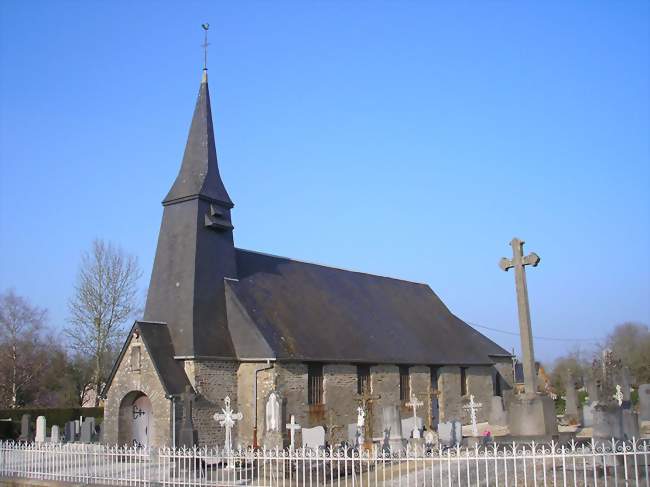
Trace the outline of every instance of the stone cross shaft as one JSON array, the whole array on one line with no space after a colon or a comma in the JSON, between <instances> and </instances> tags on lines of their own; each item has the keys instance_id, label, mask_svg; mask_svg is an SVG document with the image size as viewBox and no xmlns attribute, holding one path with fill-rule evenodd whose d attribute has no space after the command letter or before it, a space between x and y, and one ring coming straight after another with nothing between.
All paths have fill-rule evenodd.
<instances>
[{"instance_id":1,"label":"stone cross shaft","mask_svg":"<svg viewBox=\"0 0 650 487\"><path fill-rule=\"evenodd\" d=\"M513 259L502 258L499 263L500 269L507 271L511 268L515 268L515 279L517 299L524 376L525 394L533 397L536 393L536 372L533 341L531 321L526 279L525 270L525 265L531 265L534 267L538 265L540 258L537 254L531 253L525 257L523 254L523 246L525 242L517 238L513 238L510 243L513 253Z\"/></svg>"},{"instance_id":2,"label":"stone cross shaft","mask_svg":"<svg viewBox=\"0 0 650 487\"><path fill-rule=\"evenodd\" d=\"M482 403L478 403L474 401L474 394L470 395L470 401L466 406L462 407L470 412L470 416L472 427L472 432L474 437L478 437L477 418L476 413L478 409L482 408Z\"/></svg>"},{"instance_id":3,"label":"stone cross shaft","mask_svg":"<svg viewBox=\"0 0 650 487\"><path fill-rule=\"evenodd\" d=\"M301 429L301 426L295 422L295 416L291 414L290 419L290 423L287 423L286 426L290 433L290 449L293 450L295 449L295 433L296 431Z\"/></svg>"},{"instance_id":4,"label":"stone cross shaft","mask_svg":"<svg viewBox=\"0 0 650 487\"><path fill-rule=\"evenodd\" d=\"M406 402L405 406L413 409L413 415L414 425L413 434L413 438L420 438L420 431L417 426L417 416L416 412L417 408L423 405L424 403L418 399L414 393L411 393L410 402Z\"/></svg>"},{"instance_id":5,"label":"stone cross shaft","mask_svg":"<svg viewBox=\"0 0 650 487\"><path fill-rule=\"evenodd\" d=\"M191 387L188 385L185 390L181 395L181 397L183 404L183 421L184 425L188 426L192 426L192 403L196 396L192 391Z\"/></svg>"},{"instance_id":6,"label":"stone cross shaft","mask_svg":"<svg viewBox=\"0 0 650 487\"><path fill-rule=\"evenodd\" d=\"M227 454L232 450L232 437L231 433L236 421L242 420L243 416L241 412L235 413L234 412L231 407L231 402L229 396L226 396L224 400L225 407L222 409L222 413L216 413L214 416L214 420L219 422L220 425L226 429L224 449Z\"/></svg>"}]
</instances>

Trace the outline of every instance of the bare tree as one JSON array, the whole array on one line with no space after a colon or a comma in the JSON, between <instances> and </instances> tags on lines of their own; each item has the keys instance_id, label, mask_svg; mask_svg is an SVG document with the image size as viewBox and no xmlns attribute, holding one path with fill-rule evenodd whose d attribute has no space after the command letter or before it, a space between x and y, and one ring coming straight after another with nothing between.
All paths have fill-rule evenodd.
<instances>
[{"instance_id":1,"label":"bare tree","mask_svg":"<svg viewBox=\"0 0 650 487\"><path fill-rule=\"evenodd\" d=\"M629 368L636 381L637 384L646 383L650 381L650 331L647 325L640 323L630 322L626 322L615 327L611 334L607 338L606 346L613 351L617 358L621 359L624 365Z\"/></svg>"},{"instance_id":2,"label":"bare tree","mask_svg":"<svg viewBox=\"0 0 650 487\"><path fill-rule=\"evenodd\" d=\"M141 273L136 257L125 253L122 249L102 240L94 240L91 251L83 254L80 268L77 277L74 294L69 303L69 324L65 331L75 351L85 357L92 358L94 364L93 383L96 394L95 405L99 405L99 397L102 385L107 377L114 353L124 336L124 326L138 309L137 286Z\"/></svg>"},{"instance_id":3,"label":"bare tree","mask_svg":"<svg viewBox=\"0 0 650 487\"><path fill-rule=\"evenodd\" d=\"M0 402L13 408L20 406L27 389L33 386L46 368L49 361L44 349L42 334L47 311L31 304L24 298L15 294L13 289L0 294Z\"/></svg>"}]
</instances>

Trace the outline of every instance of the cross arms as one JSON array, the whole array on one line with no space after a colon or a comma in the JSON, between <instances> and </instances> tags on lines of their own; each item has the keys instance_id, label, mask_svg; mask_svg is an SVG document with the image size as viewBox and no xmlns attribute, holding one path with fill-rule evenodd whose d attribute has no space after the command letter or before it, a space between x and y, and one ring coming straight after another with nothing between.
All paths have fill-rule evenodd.
<instances>
[{"instance_id":1,"label":"cross arms","mask_svg":"<svg viewBox=\"0 0 650 487\"><path fill-rule=\"evenodd\" d=\"M533 252L526 256L523 256L523 245L525 242L517 238L513 238L510 244L513 250L513 259L502 258L499 262L499 266L503 271L507 271L511 268L521 265L522 267L526 265L532 265L533 267L537 266L541 259L537 254Z\"/></svg>"}]
</instances>

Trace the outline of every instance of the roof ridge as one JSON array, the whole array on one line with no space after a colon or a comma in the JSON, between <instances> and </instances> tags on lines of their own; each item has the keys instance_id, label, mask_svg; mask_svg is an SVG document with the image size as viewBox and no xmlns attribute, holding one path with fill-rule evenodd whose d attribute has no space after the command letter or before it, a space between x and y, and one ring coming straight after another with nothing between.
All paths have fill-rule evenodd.
<instances>
[{"instance_id":1,"label":"roof ridge","mask_svg":"<svg viewBox=\"0 0 650 487\"><path fill-rule=\"evenodd\" d=\"M428 283L410 280L403 278L396 277L379 274L375 274L368 272L347 268L329 265L317 262L302 260L274 254L236 247L236 250L270 257L311 265L348 272L387 279L425 286L430 288Z\"/></svg>"}]
</instances>

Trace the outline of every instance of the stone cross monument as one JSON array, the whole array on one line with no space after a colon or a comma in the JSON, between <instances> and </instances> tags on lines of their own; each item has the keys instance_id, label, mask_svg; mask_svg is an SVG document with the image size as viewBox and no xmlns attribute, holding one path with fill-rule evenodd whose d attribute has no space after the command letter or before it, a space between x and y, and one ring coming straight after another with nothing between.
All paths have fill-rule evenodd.
<instances>
[{"instance_id":1,"label":"stone cross monument","mask_svg":"<svg viewBox=\"0 0 650 487\"><path fill-rule=\"evenodd\" d=\"M482 403L477 403L474 399L474 394L470 395L470 400L468 404L462 407L463 409L468 410L470 414L470 418L472 427L472 433L474 437L478 437L477 418L476 413L478 409L482 408Z\"/></svg>"},{"instance_id":2,"label":"stone cross monument","mask_svg":"<svg viewBox=\"0 0 650 487\"><path fill-rule=\"evenodd\" d=\"M515 268L515 279L524 376L525 394L519 396L510 402L508 416L510 434L514 436L544 436L557 434L557 425L553 400L547 395L537 395L536 372L532 331L525 270L526 265L537 266L540 260L539 256L534 253L524 256L523 249L524 241L514 237L510 243L513 255L512 259L502 258L499 265L502 270L507 271L511 268Z\"/></svg>"},{"instance_id":3,"label":"stone cross monument","mask_svg":"<svg viewBox=\"0 0 650 487\"><path fill-rule=\"evenodd\" d=\"M295 416L292 414L290 418L290 423L287 423L286 426L290 433L290 449L292 452L295 448L295 433L296 431L301 429L301 426L295 422Z\"/></svg>"},{"instance_id":4,"label":"stone cross monument","mask_svg":"<svg viewBox=\"0 0 650 487\"><path fill-rule=\"evenodd\" d=\"M511 268L515 268L515 279L520 331L524 377L525 392L527 396L535 396L537 391L536 384L536 372L532 331L525 268L526 265L537 266L540 261L540 257L536 253L531 253L525 257L523 254L523 246L525 242L515 237L510 243L513 254L513 259L502 258L499 263L502 270L507 271Z\"/></svg>"},{"instance_id":5,"label":"stone cross monument","mask_svg":"<svg viewBox=\"0 0 650 487\"><path fill-rule=\"evenodd\" d=\"M224 403L225 407L222 409L222 413L215 413L214 418L221 426L225 427L225 436L224 453L229 454L232 449L232 438L231 431L235 424L235 422L243 419L243 415L241 412L235 413L230 406L231 402L229 396L225 396Z\"/></svg>"}]
</instances>

